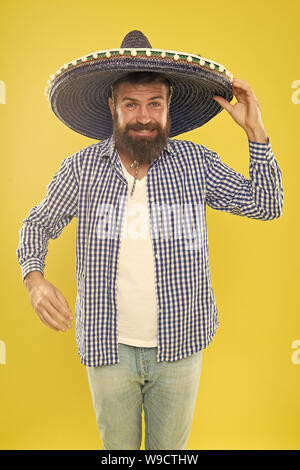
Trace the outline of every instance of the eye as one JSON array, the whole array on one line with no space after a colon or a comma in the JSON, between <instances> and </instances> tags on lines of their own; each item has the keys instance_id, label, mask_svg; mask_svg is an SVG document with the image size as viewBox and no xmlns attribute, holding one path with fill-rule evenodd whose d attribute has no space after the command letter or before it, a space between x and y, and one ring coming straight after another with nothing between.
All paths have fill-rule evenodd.
<instances>
[{"instance_id":1,"label":"eye","mask_svg":"<svg viewBox=\"0 0 300 470\"><path fill-rule=\"evenodd\" d=\"M158 102L153 102L149 104L153 107L159 107L160 105L160 103Z\"/></svg>"},{"instance_id":2,"label":"eye","mask_svg":"<svg viewBox=\"0 0 300 470\"><path fill-rule=\"evenodd\" d=\"M136 105L133 103L127 103L126 106L128 108L132 108Z\"/></svg>"}]
</instances>

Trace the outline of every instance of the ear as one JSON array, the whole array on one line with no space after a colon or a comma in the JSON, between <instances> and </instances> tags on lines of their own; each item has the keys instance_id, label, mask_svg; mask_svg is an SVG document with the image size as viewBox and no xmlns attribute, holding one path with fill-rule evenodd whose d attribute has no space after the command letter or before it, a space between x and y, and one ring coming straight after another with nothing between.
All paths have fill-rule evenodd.
<instances>
[{"instance_id":1,"label":"ear","mask_svg":"<svg viewBox=\"0 0 300 470\"><path fill-rule=\"evenodd\" d=\"M114 106L113 101L111 97L109 97L108 100L108 102L112 116L113 116L114 112Z\"/></svg>"}]
</instances>

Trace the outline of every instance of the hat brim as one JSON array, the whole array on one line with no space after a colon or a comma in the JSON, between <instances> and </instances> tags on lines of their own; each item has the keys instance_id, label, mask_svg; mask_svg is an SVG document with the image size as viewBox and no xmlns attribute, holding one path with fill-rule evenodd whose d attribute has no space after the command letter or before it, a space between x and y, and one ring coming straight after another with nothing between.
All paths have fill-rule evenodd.
<instances>
[{"instance_id":1,"label":"hat brim","mask_svg":"<svg viewBox=\"0 0 300 470\"><path fill-rule=\"evenodd\" d=\"M144 56L135 56L128 55L104 57L81 63L59 73L52 82L49 91L49 100L52 110L61 121L73 130L93 139L101 140L110 136L113 131L113 123L108 101L111 83L130 72L146 71L163 73L173 86L173 93L170 108L170 115L171 123L170 138L200 127L209 121L223 109L213 98L214 94L220 96L230 102L233 97L231 83L228 75L216 69L212 70L206 61L204 66L200 65L200 61L188 62L180 57L176 60L168 57L163 58L159 55L150 57Z\"/></svg>"}]
</instances>

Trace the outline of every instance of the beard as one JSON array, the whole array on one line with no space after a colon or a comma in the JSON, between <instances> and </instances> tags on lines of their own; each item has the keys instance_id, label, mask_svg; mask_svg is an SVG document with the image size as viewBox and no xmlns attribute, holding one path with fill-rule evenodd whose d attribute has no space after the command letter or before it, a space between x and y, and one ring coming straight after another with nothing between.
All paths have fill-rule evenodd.
<instances>
[{"instance_id":1,"label":"beard","mask_svg":"<svg viewBox=\"0 0 300 470\"><path fill-rule=\"evenodd\" d=\"M113 131L115 142L117 149L127 154L133 159L138 161L141 163L150 163L154 160L157 159L167 144L170 133L171 123L169 113L168 114L167 121L165 129L162 128L159 123L147 123L145 126L140 123L132 124L127 123L124 129L120 128L117 112L114 112L113 121ZM130 128L137 131L146 130L150 131L154 129L156 130L155 136L137 136L133 137L129 133Z\"/></svg>"}]
</instances>

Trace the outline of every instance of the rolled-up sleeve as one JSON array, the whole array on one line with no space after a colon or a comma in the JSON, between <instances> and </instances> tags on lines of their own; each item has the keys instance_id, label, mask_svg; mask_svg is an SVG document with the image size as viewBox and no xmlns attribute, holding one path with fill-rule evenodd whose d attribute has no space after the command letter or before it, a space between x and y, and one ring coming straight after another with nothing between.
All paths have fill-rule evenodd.
<instances>
[{"instance_id":1,"label":"rolled-up sleeve","mask_svg":"<svg viewBox=\"0 0 300 470\"><path fill-rule=\"evenodd\" d=\"M78 182L72 169L72 155L63 160L59 169L55 174L52 180L47 186L47 192L45 198L37 205L30 210L28 216L23 220L21 228L19 232L19 245L16 251L19 264L21 268L23 282L25 277L29 272L37 270L44 274L45 259L48 249L48 245L49 239L55 239L60 235L64 227L77 215L78 201Z\"/></svg>"},{"instance_id":2,"label":"rolled-up sleeve","mask_svg":"<svg viewBox=\"0 0 300 470\"><path fill-rule=\"evenodd\" d=\"M238 173L222 162L218 154L209 150L205 146L204 157L206 176L206 203L213 209L229 212L233 214L256 219L267 220L278 218L282 215L283 199L282 174L272 150L269 138L267 143L259 143L248 141L249 147L250 162L249 167L249 179L240 173Z\"/></svg>"}]
</instances>

